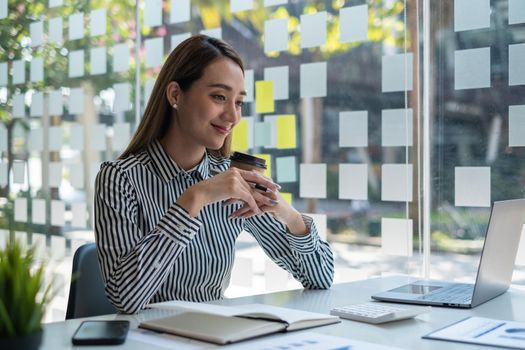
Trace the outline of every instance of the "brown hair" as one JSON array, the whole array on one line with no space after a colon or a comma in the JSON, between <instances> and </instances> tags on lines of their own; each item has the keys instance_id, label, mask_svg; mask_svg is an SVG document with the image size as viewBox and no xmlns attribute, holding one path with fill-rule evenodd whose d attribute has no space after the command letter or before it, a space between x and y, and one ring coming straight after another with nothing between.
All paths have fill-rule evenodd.
<instances>
[{"instance_id":1,"label":"brown hair","mask_svg":"<svg viewBox=\"0 0 525 350\"><path fill-rule=\"evenodd\" d=\"M203 76L205 68L214 60L221 57L229 58L238 65L244 73L244 66L242 60L236 51L227 43L219 39L201 35L197 35L185 40L174 49L168 57L163 66L154 85L142 119L129 144L125 151L120 155L119 160L141 152L154 140L162 138L169 128L171 121L171 107L167 99L165 92L168 84L173 81L177 82L182 91L187 91L193 83ZM218 151L219 155L226 156L230 154L232 133L226 137L223 145Z\"/></svg>"}]
</instances>

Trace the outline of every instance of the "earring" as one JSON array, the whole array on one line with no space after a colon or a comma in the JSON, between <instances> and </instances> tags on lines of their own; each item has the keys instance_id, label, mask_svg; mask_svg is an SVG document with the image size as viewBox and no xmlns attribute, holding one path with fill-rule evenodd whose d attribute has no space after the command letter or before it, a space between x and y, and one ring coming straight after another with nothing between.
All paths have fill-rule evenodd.
<instances>
[{"instance_id":1,"label":"earring","mask_svg":"<svg viewBox=\"0 0 525 350\"><path fill-rule=\"evenodd\" d=\"M173 103L172 107L175 109L177 109L178 105L177 107L177 103Z\"/></svg>"}]
</instances>

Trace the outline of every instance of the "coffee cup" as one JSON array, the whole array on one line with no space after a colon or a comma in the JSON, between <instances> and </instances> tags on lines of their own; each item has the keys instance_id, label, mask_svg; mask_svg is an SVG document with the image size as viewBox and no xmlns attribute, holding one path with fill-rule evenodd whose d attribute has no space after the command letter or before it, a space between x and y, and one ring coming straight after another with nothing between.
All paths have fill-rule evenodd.
<instances>
[{"instance_id":1,"label":"coffee cup","mask_svg":"<svg viewBox=\"0 0 525 350\"><path fill-rule=\"evenodd\" d=\"M260 158L247 154L239 152L234 152L230 157L231 162L230 166L249 171L254 170L263 174L264 174L267 168L265 159Z\"/></svg>"}]
</instances>

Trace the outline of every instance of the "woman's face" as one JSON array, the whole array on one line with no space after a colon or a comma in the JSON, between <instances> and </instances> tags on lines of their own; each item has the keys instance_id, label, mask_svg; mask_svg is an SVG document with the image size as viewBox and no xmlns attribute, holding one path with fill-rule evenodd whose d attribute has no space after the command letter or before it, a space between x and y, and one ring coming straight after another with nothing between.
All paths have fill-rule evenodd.
<instances>
[{"instance_id":1,"label":"woman's face","mask_svg":"<svg viewBox=\"0 0 525 350\"><path fill-rule=\"evenodd\" d=\"M244 77L241 68L233 61L227 58L221 58L213 61L205 69L203 75L199 80L195 81L187 91L180 91L177 100L177 110L175 121L180 132L177 136L185 139L188 145L192 144L215 150L221 148L225 139L235 125L241 120L241 109L246 92L244 90Z\"/></svg>"}]
</instances>

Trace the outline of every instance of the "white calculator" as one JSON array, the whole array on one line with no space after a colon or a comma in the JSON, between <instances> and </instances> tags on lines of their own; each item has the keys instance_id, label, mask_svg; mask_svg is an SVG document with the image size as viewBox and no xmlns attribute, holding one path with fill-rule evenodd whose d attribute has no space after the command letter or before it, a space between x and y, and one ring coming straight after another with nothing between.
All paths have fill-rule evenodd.
<instances>
[{"instance_id":1,"label":"white calculator","mask_svg":"<svg viewBox=\"0 0 525 350\"><path fill-rule=\"evenodd\" d=\"M330 312L330 314L346 319L376 324L406 319L411 318L420 314L430 311L431 307L420 307L391 305L387 305L383 303L373 302L366 303L344 306L333 308Z\"/></svg>"}]
</instances>

